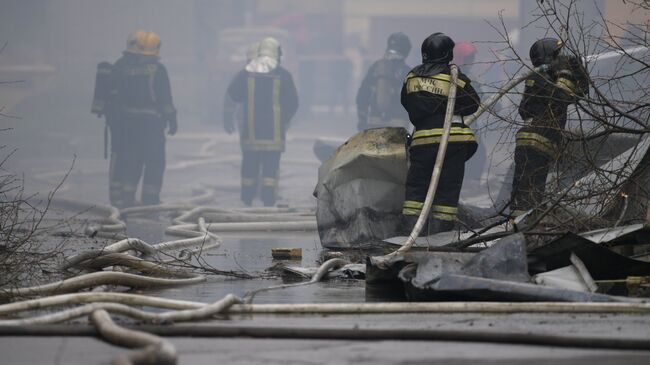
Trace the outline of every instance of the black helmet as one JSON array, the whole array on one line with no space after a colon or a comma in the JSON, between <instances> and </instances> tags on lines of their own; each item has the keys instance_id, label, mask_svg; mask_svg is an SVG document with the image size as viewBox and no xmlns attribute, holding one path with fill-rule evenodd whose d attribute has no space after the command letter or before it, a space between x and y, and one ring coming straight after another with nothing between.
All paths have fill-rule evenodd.
<instances>
[{"instance_id":1,"label":"black helmet","mask_svg":"<svg viewBox=\"0 0 650 365\"><path fill-rule=\"evenodd\" d=\"M407 35L401 32L393 33L389 36L387 42L387 51L394 51L406 58L410 52L411 48L412 48L410 40Z\"/></svg>"},{"instance_id":2,"label":"black helmet","mask_svg":"<svg viewBox=\"0 0 650 365\"><path fill-rule=\"evenodd\" d=\"M453 51L455 44L452 39L443 33L438 32L431 35L425 39L421 46L422 58L422 63L449 63L453 58Z\"/></svg>"},{"instance_id":3,"label":"black helmet","mask_svg":"<svg viewBox=\"0 0 650 365\"><path fill-rule=\"evenodd\" d=\"M529 53L530 58L534 68L544 64L550 64L557 56L562 48L563 44L560 40L553 38L544 38L535 42L531 47Z\"/></svg>"}]
</instances>

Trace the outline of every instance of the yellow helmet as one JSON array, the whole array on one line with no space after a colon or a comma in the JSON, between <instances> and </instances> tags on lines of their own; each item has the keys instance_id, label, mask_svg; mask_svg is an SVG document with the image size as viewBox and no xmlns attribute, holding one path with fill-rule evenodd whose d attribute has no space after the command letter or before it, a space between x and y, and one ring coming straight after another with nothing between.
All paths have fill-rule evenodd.
<instances>
[{"instance_id":1,"label":"yellow helmet","mask_svg":"<svg viewBox=\"0 0 650 365\"><path fill-rule=\"evenodd\" d=\"M126 52L143 55L153 56L157 56L159 53L161 42L160 37L156 33L139 30L130 34L127 40L127 47Z\"/></svg>"},{"instance_id":2,"label":"yellow helmet","mask_svg":"<svg viewBox=\"0 0 650 365\"><path fill-rule=\"evenodd\" d=\"M138 50L138 46L139 40L145 33L146 35L146 31L142 30L136 30L128 35L127 41L126 52L133 53L139 53Z\"/></svg>"},{"instance_id":3,"label":"yellow helmet","mask_svg":"<svg viewBox=\"0 0 650 365\"><path fill-rule=\"evenodd\" d=\"M279 62L281 55L281 49L280 44L278 40L272 37L267 37L260 42L258 52L258 56L262 57L263 56L267 56Z\"/></svg>"}]
</instances>

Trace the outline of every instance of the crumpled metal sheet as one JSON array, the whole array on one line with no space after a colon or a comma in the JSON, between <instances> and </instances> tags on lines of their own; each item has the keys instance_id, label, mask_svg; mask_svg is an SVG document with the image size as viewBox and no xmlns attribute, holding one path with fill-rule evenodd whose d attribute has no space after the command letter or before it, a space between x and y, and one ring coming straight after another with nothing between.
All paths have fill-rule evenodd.
<instances>
[{"instance_id":1,"label":"crumpled metal sheet","mask_svg":"<svg viewBox=\"0 0 650 365\"><path fill-rule=\"evenodd\" d=\"M503 238L491 247L476 254L467 259L463 260L459 257L447 254L443 255L434 253L421 257L416 261L417 267L412 277L406 272L400 274L400 278L404 281L409 281L414 286L422 289L430 287L446 275L453 274L519 282L526 282L530 279L527 268L525 241L523 234L518 233Z\"/></svg>"},{"instance_id":2,"label":"crumpled metal sheet","mask_svg":"<svg viewBox=\"0 0 650 365\"><path fill-rule=\"evenodd\" d=\"M478 300L509 301L596 301L600 302L623 301L628 299L581 291L540 286L531 283L528 271L525 237L520 232L503 238L491 247L476 254L464 263L451 258L432 253L416 262L407 265L399 272L399 277L405 284L406 295L409 300L421 301L442 300Z\"/></svg>"},{"instance_id":3,"label":"crumpled metal sheet","mask_svg":"<svg viewBox=\"0 0 650 365\"><path fill-rule=\"evenodd\" d=\"M417 288L413 286L407 286L407 298L415 301L438 300L470 300L493 301L557 301L580 302L611 302L628 301L628 298L617 297L601 294L563 289L551 288L533 284L460 275L448 274L441 276L439 280L424 288Z\"/></svg>"},{"instance_id":4,"label":"crumpled metal sheet","mask_svg":"<svg viewBox=\"0 0 650 365\"><path fill-rule=\"evenodd\" d=\"M595 243L608 243L629 242L636 243L638 237L642 235L644 238L643 242L648 242L648 236L650 233L646 231L646 224L635 224L619 227L611 227L580 233L579 235Z\"/></svg>"},{"instance_id":5,"label":"crumpled metal sheet","mask_svg":"<svg viewBox=\"0 0 650 365\"><path fill-rule=\"evenodd\" d=\"M394 236L403 204L407 167L405 147L407 132L404 128L389 128L366 129L352 137L344 144L339 147L319 169L319 180L313 195L318 199L316 216L322 247L337 249L344 248L352 248L363 242Z\"/></svg>"},{"instance_id":6,"label":"crumpled metal sheet","mask_svg":"<svg viewBox=\"0 0 650 365\"><path fill-rule=\"evenodd\" d=\"M542 273L535 275L532 279L536 284L556 288L587 292L589 289L582 279L577 269L573 266L567 266L565 267Z\"/></svg>"}]
</instances>

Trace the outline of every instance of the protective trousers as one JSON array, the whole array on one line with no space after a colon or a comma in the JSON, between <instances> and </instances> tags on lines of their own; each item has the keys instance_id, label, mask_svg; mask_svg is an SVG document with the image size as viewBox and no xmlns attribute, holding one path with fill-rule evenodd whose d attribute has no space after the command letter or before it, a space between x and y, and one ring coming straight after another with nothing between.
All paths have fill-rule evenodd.
<instances>
[{"instance_id":1,"label":"protective trousers","mask_svg":"<svg viewBox=\"0 0 650 365\"><path fill-rule=\"evenodd\" d=\"M165 167L165 146L164 125L160 120L131 120L121 127L115 129L120 137L116 139L113 135L111 159L111 167L110 171L111 187L110 195L112 204L118 207L128 207L136 204L135 196L138 184L142 178L141 203L145 205L160 204L160 195Z\"/></svg>"},{"instance_id":2,"label":"protective trousers","mask_svg":"<svg viewBox=\"0 0 650 365\"><path fill-rule=\"evenodd\" d=\"M261 182L260 193L261 199L265 206L273 206L277 199L279 168L281 152L277 151L243 151L243 155L241 169L241 199L247 205L251 205L253 200L257 194L258 188L260 184L260 172L261 174Z\"/></svg>"},{"instance_id":3,"label":"protective trousers","mask_svg":"<svg viewBox=\"0 0 650 365\"><path fill-rule=\"evenodd\" d=\"M423 230L422 234L433 233L452 229L458 212L458 203L464 175L465 163L468 154L466 144L460 143L450 143L447 149L439 181L432 205L428 227ZM439 144L425 144L410 147L410 163L406 183L406 196L402 213L404 219L402 228L407 231L411 229L421 212L423 207L438 151Z\"/></svg>"},{"instance_id":4,"label":"protective trousers","mask_svg":"<svg viewBox=\"0 0 650 365\"><path fill-rule=\"evenodd\" d=\"M518 145L515 150L515 170L513 180L511 199L511 215L516 216L520 215L529 210L534 208L543 202L546 181L550 166L551 160L549 155L533 147Z\"/></svg>"}]
</instances>

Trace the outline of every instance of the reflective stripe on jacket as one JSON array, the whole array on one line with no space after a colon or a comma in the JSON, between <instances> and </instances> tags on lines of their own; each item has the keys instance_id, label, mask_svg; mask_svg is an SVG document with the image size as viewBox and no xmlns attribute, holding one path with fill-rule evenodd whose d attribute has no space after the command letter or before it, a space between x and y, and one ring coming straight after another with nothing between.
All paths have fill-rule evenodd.
<instances>
[{"instance_id":1,"label":"reflective stripe on jacket","mask_svg":"<svg viewBox=\"0 0 650 365\"><path fill-rule=\"evenodd\" d=\"M266 73L258 73L242 70L233 80L228 88L228 94L234 102L243 103L243 108L245 112L244 121L240 135L241 148L245 151L285 151L285 135L290 121L297 109L298 105L297 93L290 73L279 66L270 72Z\"/></svg>"},{"instance_id":2,"label":"reflective stripe on jacket","mask_svg":"<svg viewBox=\"0 0 650 365\"><path fill-rule=\"evenodd\" d=\"M418 130L413 133L411 146L414 146L428 144L436 144L440 143L444 129L442 128L434 128L430 129ZM460 123L454 123L451 129L449 139L449 143L459 143L476 142L475 136L472 130L468 127Z\"/></svg>"}]
</instances>

